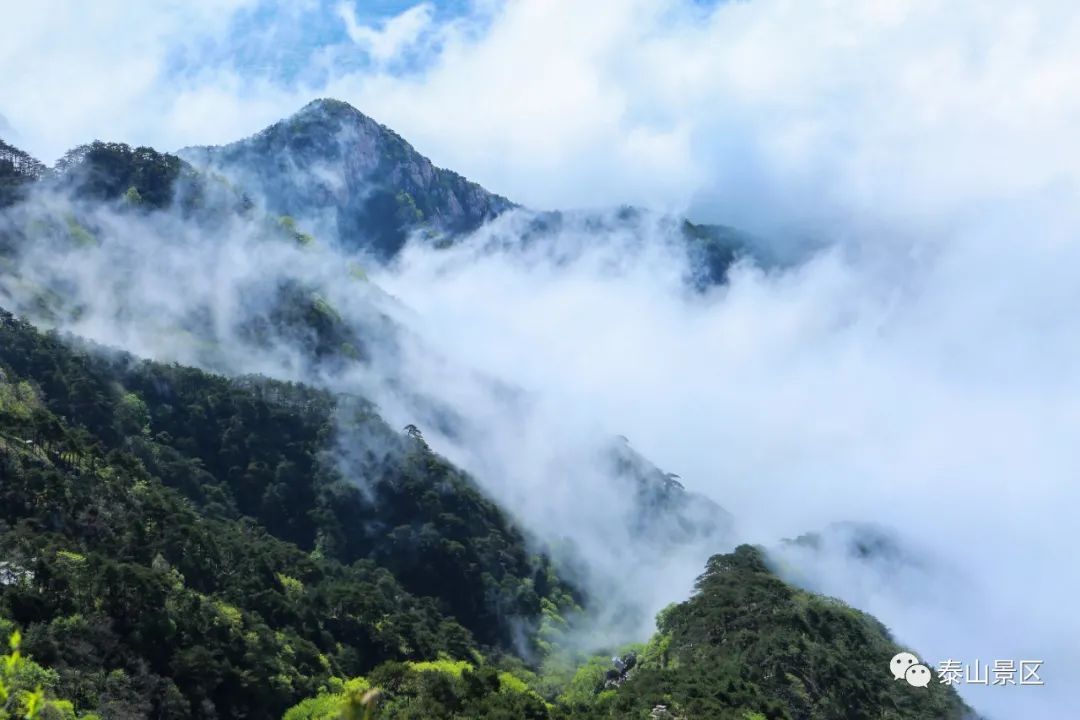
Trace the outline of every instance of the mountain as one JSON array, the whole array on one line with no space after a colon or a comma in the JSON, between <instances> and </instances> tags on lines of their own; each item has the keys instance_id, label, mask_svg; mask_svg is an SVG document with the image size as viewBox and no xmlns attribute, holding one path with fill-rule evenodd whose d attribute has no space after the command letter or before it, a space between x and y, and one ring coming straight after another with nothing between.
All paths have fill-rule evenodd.
<instances>
[{"instance_id":1,"label":"mountain","mask_svg":"<svg viewBox=\"0 0 1080 720\"><path fill-rule=\"evenodd\" d=\"M763 243L736 229L721 225L699 224L627 206L609 210L531 211L446 169L438 168L397 134L344 102L322 98L249 138L222 146L189 146L172 155L149 148L97 141L70 150L51 172L27 154L9 145L0 146L0 207L14 203L31 183L45 178L52 186L62 185L83 199L118 200L157 210L170 203L205 220L237 213L249 218L256 200L268 219L291 230L301 225L307 232L295 231L306 242L314 237L332 241L346 249L366 252L379 262L394 258L412 233L439 247L449 245L495 218L516 209L524 214L527 222L516 225L512 240L496 235L497 243L555 243L563 233L616 231L640 236L643 243L658 230L676 240L689 261L688 283L700 290L723 283L731 266L744 255L765 266L778 263Z\"/></svg>"},{"instance_id":2,"label":"mountain","mask_svg":"<svg viewBox=\"0 0 1080 720\"><path fill-rule=\"evenodd\" d=\"M410 405L410 422L457 437L466 431L465 420L445 406L410 391L406 380L396 376L397 355L405 330L387 314L392 302L352 267L342 269L340 257L328 251L293 225L263 214L244 189L197 169L178 157L120 143L95 142L71 150L38 188L44 198L12 208L0 222L0 259L18 269L0 274L0 303L39 322L61 327L85 319L125 328L125 333L151 337L152 346L181 345L184 362L224 372L248 372L259 368L249 361L287 347L290 366L315 382L334 384L361 364L377 367ZM613 445L607 467L627 485L634 511L625 519L631 536L651 544L723 542L732 525L725 511L707 499L693 495L623 443ZM191 276L214 274L212 255L289 254L284 260L238 280L223 275L201 295L191 291ZM522 411L515 406L515 391L487 382L481 389L510 414ZM559 215L559 226L591 231L597 227L588 216L571 219ZM312 277L300 274L303 263L316 263ZM547 242L549 238L522 234L523 242ZM642 213L626 212L626 223L637 223ZM149 295L164 296L161 308L147 301ZM71 271L91 264L97 269L86 274ZM251 235L251 242L237 245L236 238ZM548 214L545 226L554 228L554 215ZM325 265L335 266L329 279ZM94 308L104 299L105 309Z\"/></svg>"},{"instance_id":3,"label":"mountain","mask_svg":"<svg viewBox=\"0 0 1080 720\"><path fill-rule=\"evenodd\" d=\"M781 581L759 548L712 556L692 598L661 613L649 644L627 649L587 634L598 617L632 615L634 597L652 588L587 585L591 547L574 547L573 538L538 537L423 436L484 442L483 428L421 390L402 367L406 345L495 415L528 407L522 390L454 371L410 334L402 304L379 289L341 246L389 259L413 231L442 247L493 217L489 240L561 252L613 230L631 251L659 235L701 263L688 279L702 288L720 281L745 248L741 234L631 208L605 212L532 213L430 164L396 135L341 102L317 101L293 117L233 146L187 149L181 156L97 140L74 149L51 170L9 145L0 152L0 306L0 330L0 636L12 635L11 651L0 659L0 717L115 718L334 718L371 710L379 718L791 718L960 718L966 711L952 690L935 686L924 694L858 668L883 667L898 647L873 619ZM591 474L615 479L624 532L584 537L617 546L601 577L620 576L649 556L671 563L678 548L728 548L734 518L621 441L585 441ZM512 446L510 472L531 461L527 447ZM389 423L392 411L417 419ZM56 329L74 329L107 345Z\"/></svg>"},{"instance_id":4,"label":"mountain","mask_svg":"<svg viewBox=\"0 0 1080 720\"><path fill-rule=\"evenodd\" d=\"M700 289L723 282L731 265L741 256L750 255L760 262L775 262L754 239L728 226L696 224L675 218L660 218L640 208L585 211L530 211L446 169L438 168L397 134L342 101L323 99L311 102L290 118L271 125L252 137L220 147L191 147L180 150L179 156L206 173L222 175L262 200L268 213L296 219L313 229L315 235L335 239L345 248L366 250L383 262L397 255L411 233L418 233L434 246L449 244L492 219L517 208L529 215L527 227L513 238L515 242L552 241L564 230L591 226L594 231L610 228L645 235L660 220L671 225L665 231L680 241L694 268L688 280Z\"/></svg>"},{"instance_id":5,"label":"mountain","mask_svg":"<svg viewBox=\"0 0 1080 720\"><path fill-rule=\"evenodd\" d=\"M837 601L792 588L774 574L762 549L744 545L729 554L711 557L691 599L663 610L658 617L658 632L637 655L635 668L619 680L618 691L598 700L602 713L594 708L575 717L634 717L673 718L708 718L736 720L854 718L969 720L975 717L951 688L935 683L921 689L893 679L888 660L903 650L878 621Z\"/></svg>"},{"instance_id":6,"label":"mountain","mask_svg":"<svg viewBox=\"0 0 1080 720\"><path fill-rule=\"evenodd\" d=\"M380 719L424 718L434 720L499 717L521 717L556 720L600 720L630 718L657 720L796 720L861 719L978 720L952 688L935 683L921 688L894 680L888 660L903 650L879 622L834 600L791 588L772 573L762 549L744 545L731 553L711 557L691 599L662 610L657 619L658 631L647 644L624 648L616 657L597 656L582 665L553 705L544 706L525 681L467 663L387 664L370 676L355 678L290 709L285 720L330 720L362 706L363 691L373 687L384 688L379 700ZM493 698L499 697L518 714L498 714ZM535 686L542 684L536 676L523 676Z\"/></svg>"},{"instance_id":7,"label":"mountain","mask_svg":"<svg viewBox=\"0 0 1080 720\"><path fill-rule=\"evenodd\" d=\"M264 199L267 209L274 214L300 218L347 247L367 249L383 260L393 256L402 247L409 233L419 229L435 237L472 231L491 218L513 207L512 203L449 170L438 168L397 134L342 101L315 100L288 119L278 122L249 138L222 147L188 147L178 154L199 169L221 174Z\"/></svg>"},{"instance_id":8,"label":"mountain","mask_svg":"<svg viewBox=\"0 0 1080 720\"><path fill-rule=\"evenodd\" d=\"M482 495L469 479L432 452L415 433L396 433L382 424L369 405L299 386L258 379L229 380L195 370L144 362L37 331L0 311L0 555L8 578L0 583L0 616L24 628L24 650L56 670L55 690L85 709L114 702L154 717L275 716L336 673L357 674L389 659L472 658L479 649L515 648L546 611L573 608L576 596L543 557L529 553L525 538L505 513ZM338 445L349 447L348 461L339 461Z\"/></svg>"}]
</instances>

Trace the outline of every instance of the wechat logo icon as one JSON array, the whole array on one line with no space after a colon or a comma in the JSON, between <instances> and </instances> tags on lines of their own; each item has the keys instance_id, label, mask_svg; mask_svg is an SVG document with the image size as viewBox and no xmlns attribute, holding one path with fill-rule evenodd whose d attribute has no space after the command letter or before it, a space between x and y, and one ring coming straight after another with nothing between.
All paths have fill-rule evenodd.
<instances>
[{"instance_id":1,"label":"wechat logo icon","mask_svg":"<svg viewBox=\"0 0 1080 720\"><path fill-rule=\"evenodd\" d=\"M911 653L901 652L894 656L890 662L890 670L896 680L905 680L914 687L927 687L930 683L932 676L928 667L920 663L917 657Z\"/></svg>"}]
</instances>

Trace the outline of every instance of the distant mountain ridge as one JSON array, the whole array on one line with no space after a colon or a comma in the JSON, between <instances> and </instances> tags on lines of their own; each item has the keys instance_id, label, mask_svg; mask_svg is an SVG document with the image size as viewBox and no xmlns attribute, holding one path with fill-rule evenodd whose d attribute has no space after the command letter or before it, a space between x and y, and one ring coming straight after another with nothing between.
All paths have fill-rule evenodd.
<instances>
[{"instance_id":1,"label":"distant mountain ridge","mask_svg":"<svg viewBox=\"0 0 1080 720\"><path fill-rule=\"evenodd\" d=\"M268 213L300 219L319 237L336 240L347 249L368 251L381 260L393 259L414 232L438 247L446 245L508 211L526 208L430 161L394 131L340 100L319 99L246 139L220 146L198 146L181 149L177 154L203 172L222 175L264 201ZM670 218L671 233L684 244L692 266L690 282L700 288L724 282L729 268L743 255L752 255L760 261L772 262L748 235L721 225L695 224L680 218ZM650 212L626 206L605 211L541 211L533 213L524 241L554 236L568 226L583 225L648 233Z\"/></svg>"},{"instance_id":2,"label":"distant mountain ridge","mask_svg":"<svg viewBox=\"0 0 1080 720\"><path fill-rule=\"evenodd\" d=\"M470 232L515 204L448 170L439 168L394 132L342 101L322 99L309 103L296 114L270 126L249 138L218 147L188 147L178 154L199 169L219 173L264 198L268 210L283 215L313 219L318 230L338 239L347 248L367 247L383 260L393 256L404 244L410 232L421 229L433 236Z\"/></svg>"},{"instance_id":3,"label":"distant mountain ridge","mask_svg":"<svg viewBox=\"0 0 1080 720\"><path fill-rule=\"evenodd\" d=\"M72 149L51 169L17 148L0 143L0 208L19 202L37 181L63 184L85 199L134 201L151 210L179 204L182 210L220 219L257 210L289 228L304 228L298 237L328 241L351 251L363 251L382 263L394 259L411 236L444 248L499 216L521 210L524 221L513 224L523 243L543 242L584 230L620 232L648 238L658 226L687 253L689 284L701 289L725 282L729 268L746 255L765 266L777 263L760 242L736 229L722 225L702 224L629 206L600 210L530 210L450 170L437 167L395 132L342 101L322 98L251 136L222 146L190 146L171 154L123 143L95 141Z\"/></svg>"}]
</instances>

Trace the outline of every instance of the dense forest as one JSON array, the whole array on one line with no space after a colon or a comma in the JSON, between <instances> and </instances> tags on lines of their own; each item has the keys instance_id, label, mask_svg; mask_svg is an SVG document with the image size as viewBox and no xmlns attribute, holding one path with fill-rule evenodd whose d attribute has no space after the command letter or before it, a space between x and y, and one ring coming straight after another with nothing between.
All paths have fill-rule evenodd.
<instances>
[{"instance_id":1,"label":"dense forest","mask_svg":"<svg viewBox=\"0 0 1080 720\"><path fill-rule=\"evenodd\" d=\"M875 620L836 601L790 588L770 571L759 548L740 546L731 554L712 556L691 600L668 607L657 617L658 631L646 645L628 647L612 661L600 656L583 663L552 704L533 689L540 686L530 673L499 673L489 667L475 667L467 662L386 663L369 676L352 679L296 706L286 714L286 720L327 720L361 712L368 703L376 709L375 717L400 719L515 718L547 718L569 720L633 718L647 719L706 718L718 720L816 720L830 718L931 718L959 720L973 716L951 689L935 684L916 694L908 684L895 682L881 661L898 651L885 629Z\"/></svg>"},{"instance_id":2,"label":"dense forest","mask_svg":"<svg viewBox=\"0 0 1080 720\"><path fill-rule=\"evenodd\" d=\"M231 381L192 370L74 348L5 314L0 323L0 440L3 450L2 557L13 580L0 595L4 614L24 629L24 650L60 671L61 688L81 705L95 706L113 669L124 675L132 697L149 698L227 716L279 711L333 673L357 674L386 659L469 657L479 647L509 647L519 622L540 619L542 601L569 608L576 600L543 557L528 554L524 536L462 475L429 450L418 433L393 433L360 402L345 410L323 392L256 379ZM334 459L336 413L349 412L347 426L366 439L364 487L342 480ZM279 686L246 689L241 675Z\"/></svg>"}]
</instances>

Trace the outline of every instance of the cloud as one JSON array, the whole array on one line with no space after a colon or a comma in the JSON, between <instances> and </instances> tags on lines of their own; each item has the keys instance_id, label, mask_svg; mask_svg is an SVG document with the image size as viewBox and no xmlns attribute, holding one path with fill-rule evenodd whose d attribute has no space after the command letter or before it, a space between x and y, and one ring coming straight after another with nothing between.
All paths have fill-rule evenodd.
<instances>
[{"instance_id":1,"label":"cloud","mask_svg":"<svg viewBox=\"0 0 1080 720\"><path fill-rule=\"evenodd\" d=\"M167 68L172 54L201 37L214 37L224 32L232 12L251 4L243 0L231 0L222 3L202 1L169 5L166 10L120 0L106 0L89 5L58 0L47 0L6 9L0 40L0 106L11 123L20 129L26 148L50 163L71 146L97 138L153 143L166 139L155 121L150 123L148 115L160 115L171 92Z\"/></svg>"},{"instance_id":2,"label":"cloud","mask_svg":"<svg viewBox=\"0 0 1080 720\"><path fill-rule=\"evenodd\" d=\"M745 540L766 543L850 519L897 528L929 571L891 575L834 558L802 568L817 587L878 615L903 642L935 660L1044 659L1047 687L998 692L967 686L964 696L990 716L1050 716L1071 703L1069 678L1080 668L1080 657L1066 640L1080 632L1070 601L1080 590L1080 578L1070 558L1074 541L1068 509L1080 502L1070 430L1080 413L1076 360L1080 355L1080 327L1071 309L1079 301L1070 270L1080 258L1074 235L1080 220L1069 204L1000 207L948 237L924 238L917 228L895 228L891 243L856 250L835 246L795 269L769 273L748 265L733 273L730 285L700 298L679 286L679 258L659 250L633 255L618 236L586 235L590 248L571 262L529 250L491 254L469 246L441 254L417 248L377 281L414 308L413 329L457 365L509 380L535 400L527 412L497 412L465 383L432 373L423 361L406 353L402 370L415 386L442 399L484 428L475 441L433 437L434 444L474 471L491 491L537 526L563 533L568 526L605 523L602 503L579 500L589 486L558 463L567 451L599 428L624 434L645 454L733 512ZM627 591L648 599L656 586L684 592L698 567L675 564L627 583ZM577 499L588 517L554 511ZM602 546L589 557L604 563Z\"/></svg>"},{"instance_id":3,"label":"cloud","mask_svg":"<svg viewBox=\"0 0 1080 720\"><path fill-rule=\"evenodd\" d=\"M435 160L519 201L541 207L599 206L625 202L694 210L695 215L779 231L815 232L841 215L931 217L1018 192L1038 192L1048 181L1076 189L1077 119L1080 101L1070 82L1080 43L1080 23L1068 2L1051 0L1031 6L999 1L877 0L841 8L828 0L695 3L679 0L482 2L454 14L426 2L373 20L342 4L241 0L150 9L114 0L87 15L70 3L42 3L17 10L5 28L0 105L32 150L49 160L74 143L107 136L167 149L247 135L320 95L341 97L404 135Z\"/></svg>"},{"instance_id":4,"label":"cloud","mask_svg":"<svg viewBox=\"0 0 1080 720\"><path fill-rule=\"evenodd\" d=\"M423 33L431 26L434 10L429 3L418 4L395 16L381 22L377 29L360 23L357 18L355 8L345 1L337 5L337 12L345 24L349 38L366 52L379 64L389 64L417 43Z\"/></svg>"},{"instance_id":5,"label":"cloud","mask_svg":"<svg viewBox=\"0 0 1080 720\"><path fill-rule=\"evenodd\" d=\"M800 560L803 581L877 614L904 644L933 659L1044 659L1048 686L996 692L966 687L966 696L982 711L1041 716L1072 706L1067 680L1080 666L1069 640L1080 630L1071 607L1080 585L1070 554L1074 538L1068 509L1079 503L1071 429L1080 417L1078 294L1072 271L1080 260L1080 216L1068 195L1006 202L950 233L926 237L918 227L896 226L888 242L834 244L799 266L766 272L749 264L736 268L728 285L702 295L683 287L684 261L668 224L646 216L638 226L570 222L544 242L518 243L529 215L510 213L449 251L411 245L396 266L369 271L377 286L349 277L350 258L321 243L309 249L267 244L259 221L209 228L165 218L95 213L89 220L101 245L61 252L37 241L20 265L22 281L5 284L32 308L42 286L61 288L82 307L67 329L159 359L205 364L209 347L216 368L300 379L375 398L393 427L417 421L434 447L474 473L482 486L546 541L570 538L592 570L605 609L654 611L687 593L706 556L729 546L714 542L659 556L627 530L628 483L601 462L602 443L618 432L662 468L679 474L689 489L704 492L735 515L742 540L769 544L836 521L855 520L898 528L929 571L892 573L838 559ZM237 328L266 314L276 288L288 277L313 286L373 347L376 362L341 376L312 373L288 341L255 350ZM391 340L379 340L380 315L390 314L403 331ZM78 211L59 200L45 199L49 213L61 219Z\"/></svg>"}]
</instances>

